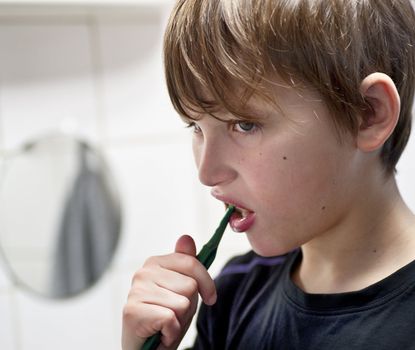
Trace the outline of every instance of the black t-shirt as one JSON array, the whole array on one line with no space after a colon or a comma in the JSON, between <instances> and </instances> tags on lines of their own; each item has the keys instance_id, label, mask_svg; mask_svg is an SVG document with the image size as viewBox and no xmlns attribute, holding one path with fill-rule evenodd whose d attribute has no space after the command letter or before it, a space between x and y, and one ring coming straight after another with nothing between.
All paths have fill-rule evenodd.
<instances>
[{"instance_id":1,"label":"black t-shirt","mask_svg":"<svg viewBox=\"0 0 415 350\"><path fill-rule=\"evenodd\" d=\"M197 320L198 335L193 350L207 349L216 350L235 349L242 350L246 349L309 350L350 350L354 349L375 350L402 350L415 349L415 261L409 264L383 280L360 291L334 294L306 294L290 280L290 272L295 264L301 259L301 249L283 256L268 258L261 257L252 252L233 259L227 264L216 279L218 298L217 304L210 307L202 305Z\"/></svg>"}]
</instances>

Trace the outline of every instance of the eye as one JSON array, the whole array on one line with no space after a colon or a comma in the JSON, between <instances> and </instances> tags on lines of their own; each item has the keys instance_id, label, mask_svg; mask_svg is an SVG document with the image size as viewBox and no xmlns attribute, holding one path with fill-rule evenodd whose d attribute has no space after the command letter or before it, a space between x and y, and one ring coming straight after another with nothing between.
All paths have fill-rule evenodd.
<instances>
[{"instance_id":1,"label":"eye","mask_svg":"<svg viewBox=\"0 0 415 350\"><path fill-rule=\"evenodd\" d=\"M256 131L259 127L260 126L256 123L247 121L238 121L240 122L235 122L233 125L234 130L238 132L245 133L252 133Z\"/></svg>"}]
</instances>

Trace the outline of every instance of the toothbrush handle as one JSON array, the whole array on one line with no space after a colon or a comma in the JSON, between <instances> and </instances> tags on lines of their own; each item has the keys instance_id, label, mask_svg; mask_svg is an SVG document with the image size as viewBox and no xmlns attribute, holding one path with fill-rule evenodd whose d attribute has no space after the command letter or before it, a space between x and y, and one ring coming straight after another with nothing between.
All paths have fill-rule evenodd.
<instances>
[{"instance_id":1,"label":"toothbrush handle","mask_svg":"<svg viewBox=\"0 0 415 350\"><path fill-rule=\"evenodd\" d=\"M145 343L143 345L141 349L142 350L156 350L159 345L161 342L161 332L159 332L148 338L147 339Z\"/></svg>"},{"instance_id":2,"label":"toothbrush handle","mask_svg":"<svg viewBox=\"0 0 415 350\"><path fill-rule=\"evenodd\" d=\"M216 254L216 249L213 250L208 247L205 246L200 252L197 256L197 259L204 265L207 270L213 262L215 258ZM159 332L148 338L141 348L141 350L156 350L161 341L161 333Z\"/></svg>"},{"instance_id":3,"label":"toothbrush handle","mask_svg":"<svg viewBox=\"0 0 415 350\"><path fill-rule=\"evenodd\" d=\"M196 258L203 264L207 270L213 262L216 256L217 248L224 232L227 224L232 213L236 209L231 205L227 210L224 217L221 221L219 226L211 240L202 247L201 251L197 254ZM161 332L159 332L148 338L140 350L156 350L158 346L161 342Z\"/></svg>"},{"instance_id":4,"label":"toothbrush handle","mask_svg":"<svg viewBox=\"0 0 415 350\"><path fill-rule=\"evenodd\" d=\"M213 262L216 256L217 248L212 249L212 248L208 246L204 246L200 252L197 256L197 260L201 262L207 270L209 268Z\"/></svg>"}]
</instances>

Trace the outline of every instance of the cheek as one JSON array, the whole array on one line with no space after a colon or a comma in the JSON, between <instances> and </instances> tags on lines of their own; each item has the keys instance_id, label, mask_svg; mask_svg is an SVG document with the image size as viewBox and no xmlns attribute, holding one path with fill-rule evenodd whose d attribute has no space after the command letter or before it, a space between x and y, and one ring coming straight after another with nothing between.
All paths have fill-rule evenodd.
<instances>
[{"instance_id":1,"label":"cheek","mask_svg":"<svg viewBox=\"0 0 415 350\"><path fill-rule=\"evenodd\" d=\"M342 173L337 157L329 152L315 149L298 149L292 147L286 152L276 152L274 156L266 157L262 160L262 164L253 164L252 180L254 184L257 199L266 207L271 207L277 209L279 214L283 216L291 216L295 211L302 210L304 213L317 210L325 210L331 200L331 198L337 191L336 187L341 182L340 177Z\"/></svg>"}]
</instances>

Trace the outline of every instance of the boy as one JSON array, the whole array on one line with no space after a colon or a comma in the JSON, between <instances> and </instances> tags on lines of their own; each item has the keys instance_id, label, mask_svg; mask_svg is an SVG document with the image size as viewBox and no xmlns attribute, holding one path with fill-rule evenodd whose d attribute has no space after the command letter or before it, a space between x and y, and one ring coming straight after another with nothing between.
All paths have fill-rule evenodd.
<instances>
[{"instance_id":1,"label":"boy","mask_svg":"<svg viewBox=\"0 0 415 350\"><path fill-rule=\"evenodd\" d=\"M170 96L177 111L193 129L193 148L200 181L211 188L214 198L239 208L229 221L233 231L244 231L254 251L231 260L214 282L195 257L196 247L189 235L179 238L174 253L149 259L135 275L123 318L123 350L139 349L147 337L161 330L163 348L176 349L196 310L198 293L204 301L199 314L195 349L337 349L415 349L415 218L400 196L394 177L395 167L409 137L415 78L415 16L410 0L180 0L173 11L165 36L165 68Z\"/></svg>"}]
</instances>

